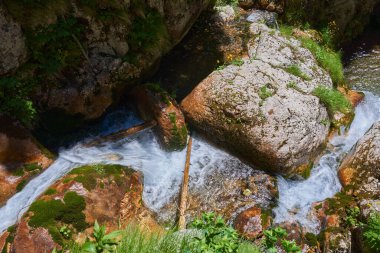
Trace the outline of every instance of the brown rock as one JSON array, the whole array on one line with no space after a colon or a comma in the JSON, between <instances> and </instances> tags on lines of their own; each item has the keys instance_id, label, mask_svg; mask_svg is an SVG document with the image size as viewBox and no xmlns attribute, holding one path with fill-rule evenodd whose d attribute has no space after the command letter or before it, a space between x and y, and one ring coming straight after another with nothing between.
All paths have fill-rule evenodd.
<instances>
[{"instance_id":1,"label":"brown rock","mask_svg":"<svg viewBox=\"0 0 380 253\"><path fill-rule=\"evenodd\" d=\"M356 91L345 88L345 87L340 86L336 88L338 89L337 90L341 92L350 102L353 107L355 107L363 100L365 96L363 92Z\"/></svg>"},{"instance_id":2,"label":"brown rock","mask_svg":"<svg viewBox=\"0 0 380 253\"><path fill-rule=\"evenodd\" d=\"M8 246L6 245L6 241L10 233L6 231L6 232L3 233L0 237L0 252L2 252L4 248L4 247Z\"/></svg>"},{"instance_id":3,"label":"brown rock","mask_svg":"<svg viewBox=\"0 0 380 253\"><path fill-rule=\"evenodd\" d=\"M299 245L303 244L303 240L304 241L302 228L300 224L295 222L283 222L285 223L281 223L279 226L286 230L288 235L287 234L287 239L289 240L293 240Z\"/></svg>"},{"instance_id":4,"label":"brown rock","mask_svg":"<svg viewBox=\"0 0 380 253\"><path fill-rule=\"evenodd\" d=\"M151 119L157 120L159 136L164 147L170 150L175 150L182 149L186 146L187 140L187 133L188 133L184 117L176 102L164 91L158 90L149 85L143 88L141 87L135 89L133 93L137 106L142 117L146 120L153 120Z\"/></svg>"},{"instance_id":5,"label":"brown rock","mask_svg":"<svg viewBox=\"0 0 380 253\"><path fill-rule=\"evenodd\" d=\"M19 123L5 116L0 115L0 196L0 205L3 203L16 192L17 185L23 181L30 180L32 176L50 166L53 161L53 157L31 134L28 130ZM24 170L23 166L33 165L36 169L32 171ZM22 176L14 176L14 169L23 170Z\"/></svg>"},{"instance_id":6,"label":"brown rock","mask_svg":"<svg viewBox=\"0 0 380 253\"><path fill-rule=\"evenodd\" d=\"M340 181L343 186L347 186L351 183L353 178L354 178L356 171L355 169L348 167L347 168L343 168L339 170L338 174Z\"/></svg>"},{"instance_id":7,"label":"brown rock","mask_svg":"<svg viewBox=\"0 0 380 253\"><path fill-rule=\"evenodd\" d=\"M257 207L251 207L244 211L239 214L236 218L234 224L234 228L242 235L248 239L254 239L260 236L265 229L269 226L270 222L263 221L262 218L261 212L261 208ZM267 224L266 227L263 227L262 223L263 224Z\"/></svg>"},{"instance_id":8,"label":"brown rock","mask_svg":"<svg viewBox=\"0 0 380 253\"><path fill-rule=\"evenodd\" d=\"M17 253L43 253L50 252L56 247L57 247L47 229L43 228L39 228L32 230L25 221L21 221L17 229L16 234L12 248L12 252Z\"/></svg>"}]
</instances>

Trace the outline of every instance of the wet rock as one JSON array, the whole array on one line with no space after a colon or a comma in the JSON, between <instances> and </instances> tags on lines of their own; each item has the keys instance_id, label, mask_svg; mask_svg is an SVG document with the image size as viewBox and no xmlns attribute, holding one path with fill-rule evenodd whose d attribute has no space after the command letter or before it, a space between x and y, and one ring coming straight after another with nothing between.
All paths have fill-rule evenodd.
<instances>
[{"instance_id":1,"label":"wet rock","mask_svg":"<svg viewBox=\"0 0 380 253\"><path fill-rule=\"evenodd\" d=\"M363 100L365 96L363 92L351 90L343 87L338 87L337 89L343 94L344 94L353 107L355 107Z\"/></svg>"},{"instance_id":2,"label":"wet rock","mask_svg":"<svg viewBox=\"0 0 380 253\"><path fill-rule=\"evenodd\" d=\"M164 147L169 150L180 150L186 147L188 132L184 117L176 102L164 90L154 90L154 87L150 86L135 88L133 95L137 105L140 114L144 120L156 120L158 127L158 135Z\"/></svg>"},{"instance_id":3,"label":"wet rock","mask_svg":"<svg viewBox=\"0 0 380 253\"><path fill-rule=\"evenodd\" d=\"M24 250L28 248L39 250L50 252L53 246L66 244L69 239L81 241L92 233L92 227L95 221L105 225L109 231L119 229L119 225L124 226L132 222L154 229L159 228L152 215L141 201L143 185L142 175L129 168L118 165L93 165L76 168L49 188L40 198L35 201L17 226L12 247L18 252L35 252ZM70 234L67 238L59 232L63 226L70 230ZM46 207L50 209L48 218L45 217Z\"/></svg>"},{"instance_id":4,"label":"wet rock","mask_svg":"<svg viewBox=\"0 0 380 253\"><path fill-rule=\"evenodd\" d=\"M298 244L296 245L302 245L304 240L303 232L302 227L299 223L293 222L285 222L278 225L287 231L287 240L294 241Z\"/></svg>"},{"instance_id":5,"label":"wet rock","mask_svg":"<svg viewBox=\"0 0 380 253\"><path fill-rule=\"evenodd\" d=\"M332 87L331 79L325 71L319 67L311 53L302 47L299 41L282 37L277 31L273 30L262 24L251 24L250 30L256 37L248 42L248 48L249 58L244 58L242 63L228 66L221 70L214 71L205 79L182 101L181 105L186 118L195 127L213 141L220 144L259 168L287 175L301 174L308 169L325 144L329 126L322 123L328 119L326 108L311 93L318 85L324 84L328 87ZM304 75L291 74L294 68L299 69Z\"/></svg>"},{"instance_id":6,"label":"wet rock","mask_svg":"<svg viewBox=\"0 0 380 253\"><path fill-rule=\"evenodd\" d=\"M343 161L339 169L339 177L343 186L346 187L350 187L354 195L364 198L369 198L379 196L380 192L380 122L376 122L370 129L358 142Z\"/></svg>"},{"instance_id":7,"label":"wet rock","mask_svg":"<svg viewBox=\"0 0 380 253\"><path fill-rule=\"evenodd\" d=\"M35 175L50 166L54 158L52 154L48 151L33 137L29 131L19 123L7 117L0 115L0 197L0 205L19 190L23 187L19 184L23 185Z\"/></svg>"},{"instance_id":8,"label":"wet rock","mask_svg":"<svg viewBox=\"0 0 380 253\"><path fill-rule=\"evenodd\" d=\"M24 37L22 33L21 26L14 21L12 17L0 2L0 35L1 33L0 42L0 75L6 74L14 70L26 61L27 55L27 50Z\"/></svg>"},{"instance_id":9,"label":"wet rock","mask_svg":"<svg viewBox=\"0 0 380 253\"><path fill-rule=\"evenodd\" d=\"M263 221L262 213L261 212L261 208L256 207L252 207L238 214L234 222L234 227L240 234L248 239L254 239L262 235L262 233L266 228L270 226L270 221L266 220L267 221ZM269 217L265 218L269 219Z\"/></svg>"}]
</instances>

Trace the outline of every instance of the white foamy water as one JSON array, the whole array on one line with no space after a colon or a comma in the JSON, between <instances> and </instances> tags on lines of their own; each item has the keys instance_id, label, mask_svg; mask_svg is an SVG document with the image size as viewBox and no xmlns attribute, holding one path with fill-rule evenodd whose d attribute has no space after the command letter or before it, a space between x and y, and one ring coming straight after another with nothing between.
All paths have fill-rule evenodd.
<instances>
[{"instance_id":1,"label":"white foamy water","mask_svg":"<svg viewBox=\"0 0 380 253\"><path fill-rule=\"evenodd\" d=\"M338 167L343 157L367 131L375 122L380 120L380 97L366 91L364 101L355 108L355 117L347 133L333 137L324 155L320 158L319 163L315 165L311 172L311 176L306 180L302 181L294 181L285 179L280 176L278 177L279 199L278 207L273 210L275 214L275 222L280 223L286 221L297 221L307 230L311 232L317 233L319 229L317 221L308 216L312 203L331 197L341 189L341 186L337 174Z\"/></svg>"}]
</instances>

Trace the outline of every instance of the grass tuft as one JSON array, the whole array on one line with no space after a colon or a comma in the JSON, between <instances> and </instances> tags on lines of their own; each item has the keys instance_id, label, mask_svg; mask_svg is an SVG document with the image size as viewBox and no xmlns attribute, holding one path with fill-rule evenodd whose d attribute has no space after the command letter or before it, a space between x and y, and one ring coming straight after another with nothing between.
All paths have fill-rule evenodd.
<instances>
[{"instance_id":1,"label":"grass tuft","mask_svg":"<svg viewBox=\"0 0 380 253\"><path fill-rule=\"evenodd\" d=\"M285 71L306 81L308 81L312 80L312 78L304 73L302 71L299 67L299 66L294 64L289 66L283 69L285 70Z\"/></svg>"},{"instance_id":2,"label":"grass tuft","mask_svg":"<svg viewBox=\"0 0 380 253\"><path fill-rule=\"evenodd\" d=\"M353 109L351 104L343 94L338 91L334 89L330 89L323 86L318 86L313 92L312 94L318 97L322 103L326 106L330 115L334 115L336 112L340 112L346 114L352 113Z\"/></svg>"}]
</instances>

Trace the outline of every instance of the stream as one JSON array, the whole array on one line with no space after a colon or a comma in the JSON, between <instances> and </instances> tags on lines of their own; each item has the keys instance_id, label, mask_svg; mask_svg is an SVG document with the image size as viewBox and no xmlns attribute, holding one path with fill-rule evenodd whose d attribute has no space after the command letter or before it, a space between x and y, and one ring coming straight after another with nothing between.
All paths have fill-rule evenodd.
<instances>
[{"instance_id":1,"label":"stream","mask_svg":"<svg viewBox=\"0 0 380 253\"><path fill-rule=\"evenodd\" d=\"M57 180L74 168L82 165L98 163L125 165L142 172L144 176L144 186L143 199L146 205L159 215L167 215L164 210L166 205L175 199L179 191L185 159L186 151L168 152L162 150L152 130L148 129L137 134L115 142L107 142L95 147L86 147L82 144L93 137L104 135L139 124L141 121L133 110L117 110L107 115L103 121L93 128L94 134L70 147L59 151L59 156L49 168L28 183L24 189L10 198L4 206L0 208L0 233L16 222L28 208L31 203ZM365 79L357 78L363 73L367 73L365 64L355 64L365 62L372 56L369 68L373 70L380 67L379 56L379 51L374 51L355 55L352 65L347 67L348 79L352 81L354 88L365 91L365 99L355 109L356 114L351 126L344 134L334 136L330 141L321 157L314 167L309 178L303 181L294 181L278 176L278 185L279 193L278 206L273 209L276 223L287 221L297 221L308 231L315 233L319 232L318 222L307 215L313 203L333 196L341 187L337 174L337 169L344 156L376 121L380 120L380 94L377 89L368 87L368 83L376 88L380 79L379 71L372 71L373 74ZM207 142L200 136L194 133L193 138L193 149L191 158L190 181L190 188L203 188L207 182L203 179L215 169L222 170L237 174L241 177L247 177L249 168L231 155ZM231 167L231 162L238 165Z\"/></svg>"}]
</instances>

